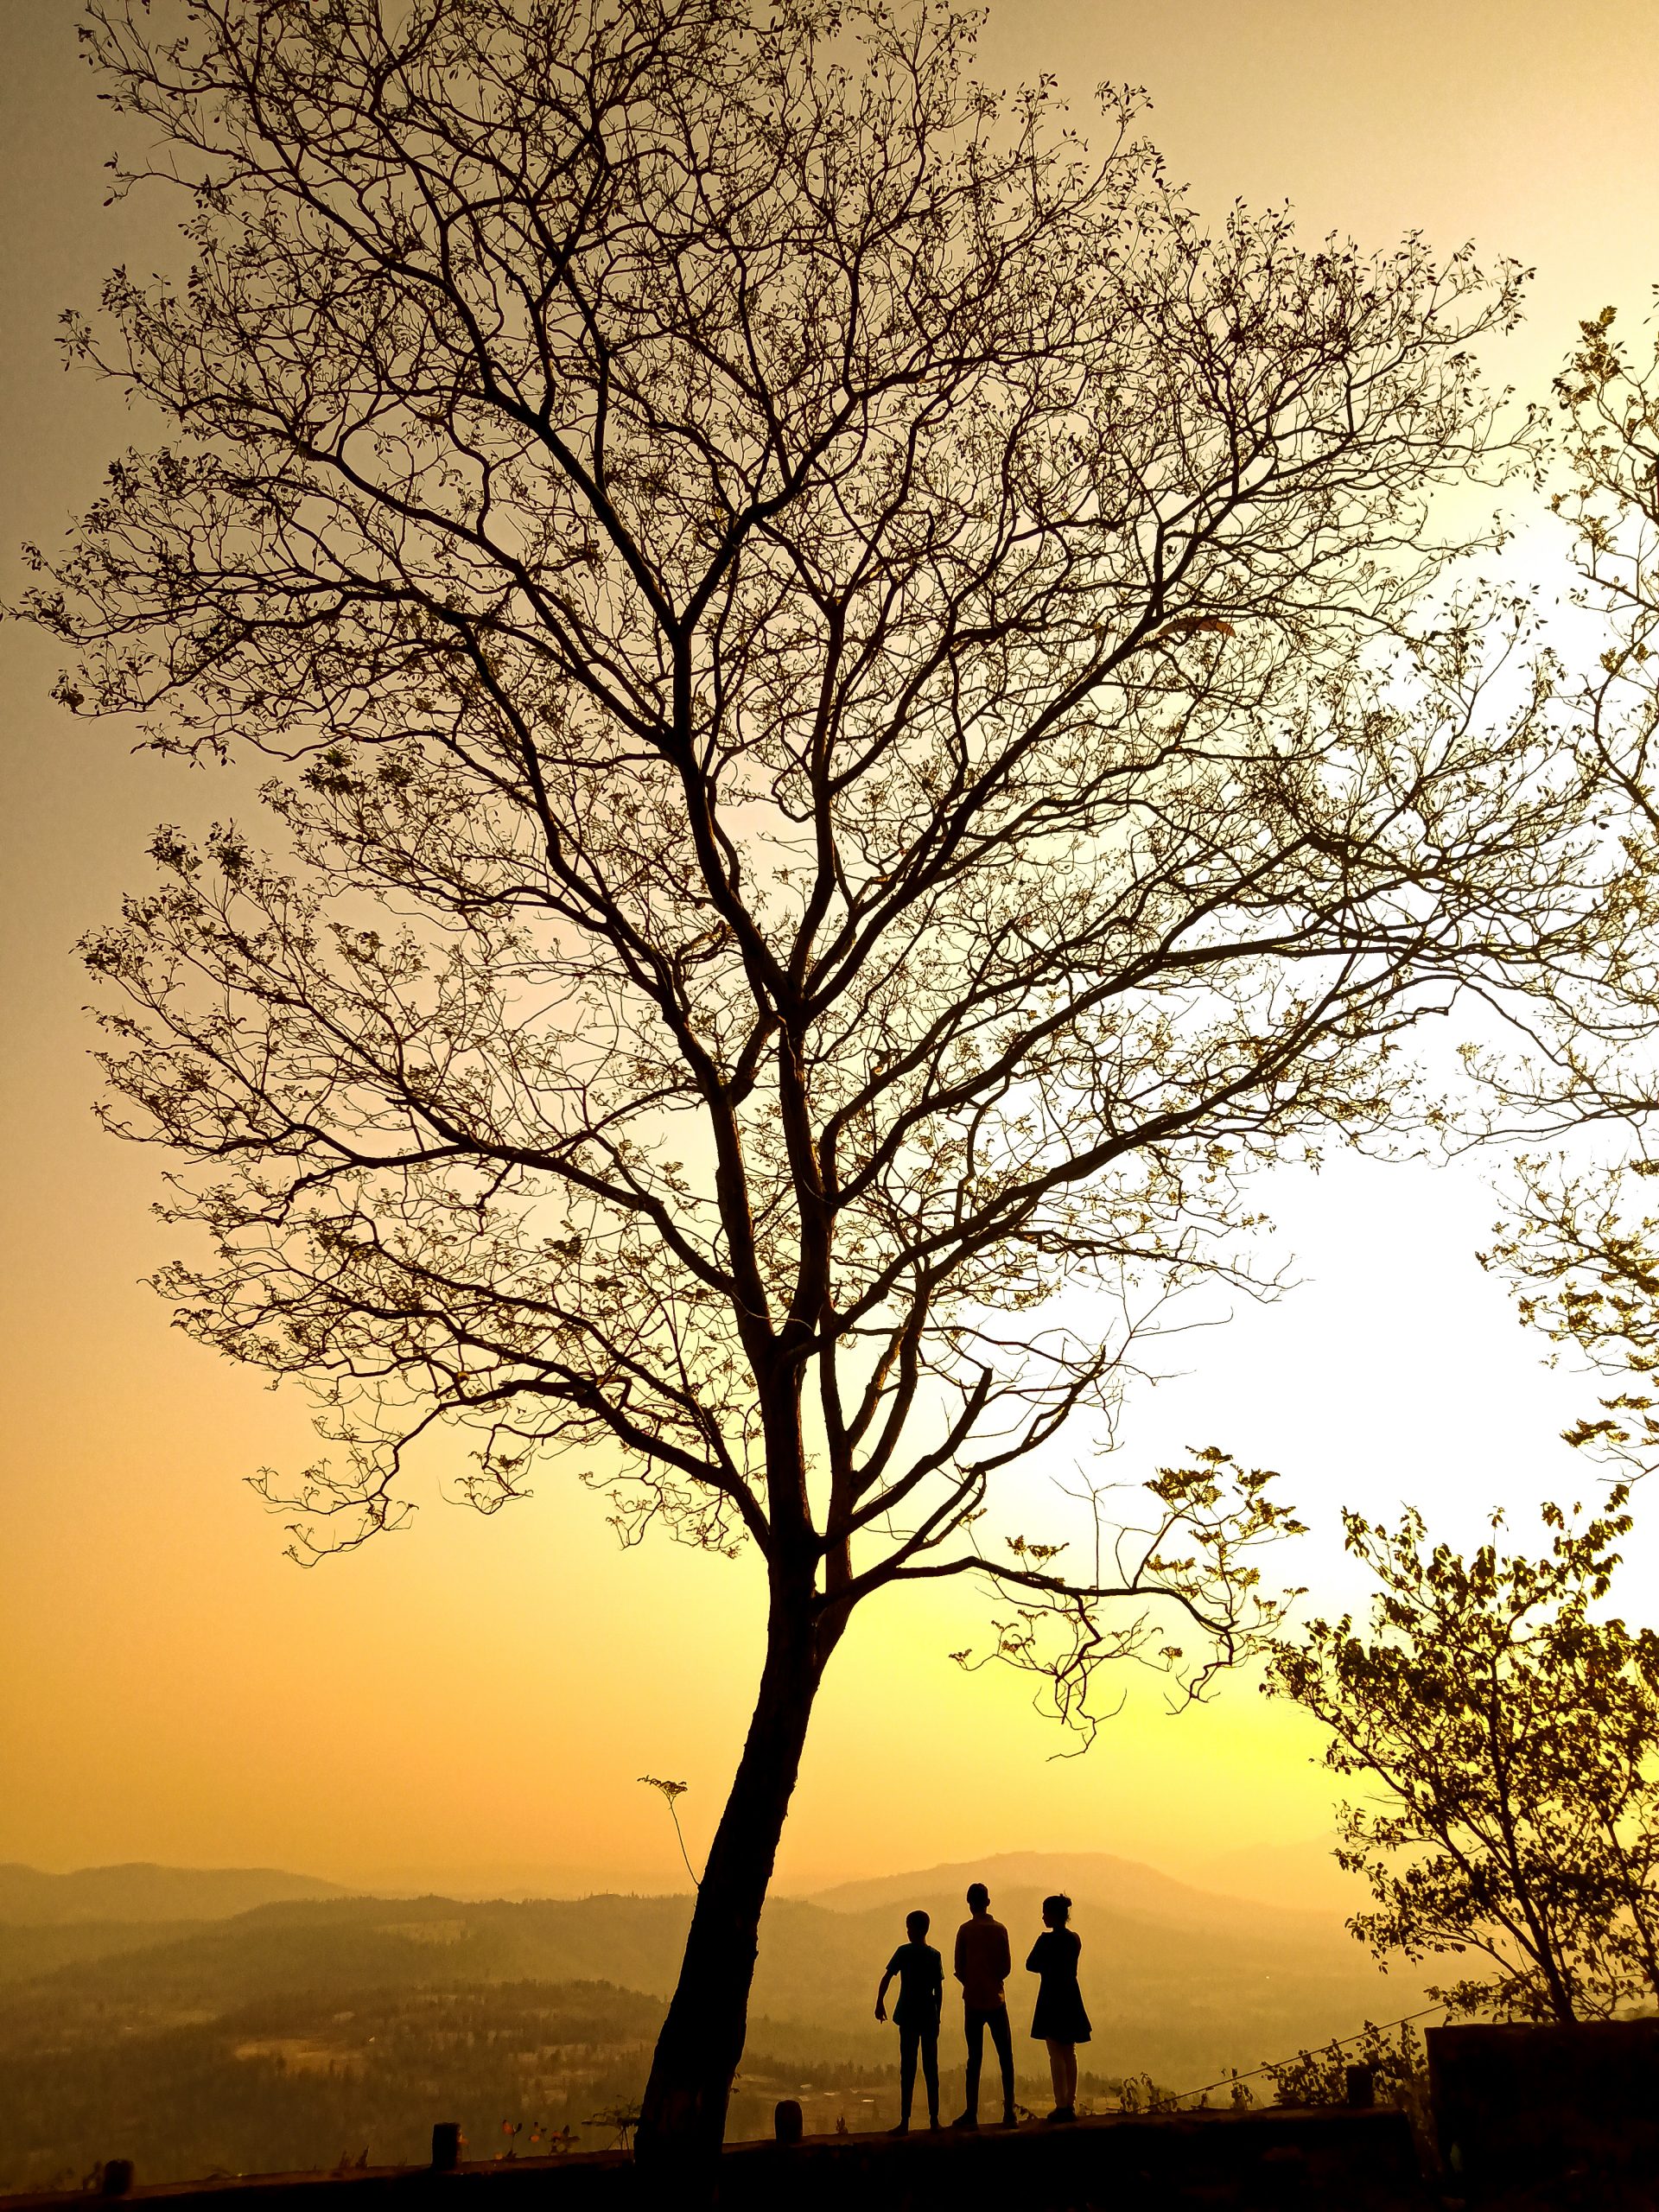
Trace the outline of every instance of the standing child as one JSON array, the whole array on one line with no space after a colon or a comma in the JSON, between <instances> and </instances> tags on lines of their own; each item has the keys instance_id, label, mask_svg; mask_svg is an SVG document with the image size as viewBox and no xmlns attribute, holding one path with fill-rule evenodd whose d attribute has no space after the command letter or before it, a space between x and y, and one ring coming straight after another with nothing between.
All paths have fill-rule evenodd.
<instances>
[{"instance_id":1,"label":"standing child","mask_svg":"<svg viewBox=\"0 0 1659 2212\"><path fill-rule=\"evenodd\" d=\"M1077 2043L1090 2040L1090 2024L1081 1999L1077 1974L1081 1942L1069 1926L1071 1900L1061 1894L1045 1898L1042 1910L1046 1931L1036 1940L1027 1960L1027 1969L1039 1974L1039 1991L1032 2028L1033 2037L1046 2043L1050 2062L1055 2107L1047 2118L1053 2122L1069 2122L1076 2118Z\"/></svg>"},{"instance_id":2,"label":"standing child","mask_svg":"<svg viewBox=\"0 0 1659 2212\"><path fill-rule=\"evenodd\" d=\"M893 2016L900 2035L900 2119L893 2134L908 2133L918 2048L928 2101L930 2129L939 2127L938 2047L943 1989L942 1960L939 1952L925 1942L931 1916L918 1910L906 1916L907 1942L896 1949L880 1980L874 2011L878 2022L887 2019L885 1999L894 1975L899 1979L899 1995Z\"/></svg>"}]
</instances>

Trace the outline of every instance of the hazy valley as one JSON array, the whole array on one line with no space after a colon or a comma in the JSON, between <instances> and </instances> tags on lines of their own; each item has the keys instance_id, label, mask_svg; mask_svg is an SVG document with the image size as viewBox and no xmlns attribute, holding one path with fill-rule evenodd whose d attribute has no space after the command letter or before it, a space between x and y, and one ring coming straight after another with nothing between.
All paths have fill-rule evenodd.
<instances>
[{"instance_id":1,"label":"hazy valley","mask_svg":"<svg viewBox=\"0 0 1659 2212\"><path fill-rule=\"evenodd\" d=\"M145 2179L332 2166L344 2156L390 2163L421 2158L435 2119L460 2119L474 2157L541 2150L550 2135L599 2148L611 2130L599 2116L637 2097L683 1941L690 1899L671 1894L517 1901L377 1897L277 1872L127 1867L56 1877L0 1867L0 2189L79 2181L102 2156L131 2156ZM734 2136L765 2132L776 2096L800 2095L812 2127L887 2124L896 2047L871 2016L874 1986L912 1905L928 1909L947 1956L966 1880L982 1873L1014 1942L1016 2056L1035 2103L1043 2056L1028 2037L1030 1997L1020 1967L1046 1891L1064 1886L1074 1897L1095 2038L1084 2055L1093 2094L1134 2074L1184 2090L1414 2005L1417 1984L1377 1974L1330 1908L1301 1912L1198 1890L1129 1860L1090 1854L1014 1854L772 1900L763 1923L747 2054L731 2118ZM950 2100L958 2042L948 2006L942 2053Z\"/></svg>"}]
</instances>

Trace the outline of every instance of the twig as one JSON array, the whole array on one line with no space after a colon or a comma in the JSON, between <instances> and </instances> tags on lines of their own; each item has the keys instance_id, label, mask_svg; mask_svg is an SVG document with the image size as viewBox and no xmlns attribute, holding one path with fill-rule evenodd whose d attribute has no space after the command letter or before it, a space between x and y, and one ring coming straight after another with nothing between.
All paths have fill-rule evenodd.
<instances>
[{"instance_id":1,"label":"twig","mask_svg":"<svg viewBox=\"0 0 1659 2212\"><path fill-rule=\"evenodd\" d=\"M688 1784L647 1776L637 1777L641 1783L656 1789L661 1793L671 1814L682 1856L695 1887L700 1891L702 1882L691 1865L678 1818L675 1800L686 1791Z\"/></svg>"}]
</instances>

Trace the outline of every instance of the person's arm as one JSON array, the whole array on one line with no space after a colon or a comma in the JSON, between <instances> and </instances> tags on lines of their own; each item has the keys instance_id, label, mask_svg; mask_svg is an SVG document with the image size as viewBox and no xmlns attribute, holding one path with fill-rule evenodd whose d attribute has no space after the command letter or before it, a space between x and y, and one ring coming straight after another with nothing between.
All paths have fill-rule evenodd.
<instances>
[{"instance_id":1,"label":"person's arm","mask_svg":"<svg viewBox=\"0 0 1659 2212\"><path fill-rule=\"evenodd\" d=\"M1027 1960L1027 1971L1040 1974L1043 1970L1041 1957L1045 1938L1039 1935Z\"/></svg>"},{"instance_id":2,"label":"person's arm","mask_svg":"<svg viewBox=\"0 0 1659 2212\"><path fill-rule=\"evenodd\" d=\"M943 1961L939 1954L936 1952L932 1953L933 1964L931 1996L936 2032L942 2017L943 1998Z\"/></svg>"},{"instance_id":3,"label":"person's arm","mask_svg":"<svg viewBox=\"0 0 1659 2212\"><path fill-rule=\"evenodd\" d=\"M878 1990L874 2015L879 2022L884 2022L887 2017L885 1998L894 1975L894 1962L891 1961L882 1976Z\"/></svg>"},{"instance_id":4,"label":"person's arm","mask_svg":"<svg viewBox=\"0 0 1659 2212\"><path fill-rule=\"evenodd\" d=\"M1001 1928L999 1978L1005 1980L1011 1972L1011 1954L1006 1925Z\"/></svg>"},{"instance_id":5,"label":"person's arm","mask_svg":"<svg viewBox=\"0 0 1659 2212\"><path fill-rule=\"evenodd\" d=\"M953 1961L953 1975L960 1982L964 1980L963 1970L963 1942L969 1923L964 1923L958 1930L956 1938Z\"/></svg>"}]
</instances>

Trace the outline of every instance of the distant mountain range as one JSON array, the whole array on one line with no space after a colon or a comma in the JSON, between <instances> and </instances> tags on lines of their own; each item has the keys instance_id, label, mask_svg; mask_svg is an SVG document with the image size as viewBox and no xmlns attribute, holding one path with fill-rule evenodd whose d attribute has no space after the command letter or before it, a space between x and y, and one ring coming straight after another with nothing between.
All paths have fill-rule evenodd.
<instances>
[{"instance_id":1,"label":"distant mountain range","mask_svg":"<svg viewBox=\"0 0 1659 2212\"><path fill-rule=\"evenodd\" d=\"M871 2018L875 1984L912 1908L928 1910L946 1962L969 1881L985 1879L1015 1953L1009 1999L1023 2033L1033 1987L1022 1969L1046 1893L1066 1891L1083 1943L1083 1985L1096 2030L1090 2059L1109 2071L1149 2071L1179 2086L1353 2030L1364 2017L1397 2017L1419 2001L1416 1981L1385 1980L1344 1930L1337 1912L1294 1910L1202 1891L1130 1859L1082 1853L1002 1854L837 1886L809 1898L773 1897L763 1918L753 2010L804 2049L827 2042L844 2056L884 2056L888 2037ZM115 2016L186 2019L274 1999L329 2005L354 1991L598 1982L665 1999L677 1975L690 1903L688 1897L607 1896L516 1902L359 1897L325 1882L267 1871L121 1867L57 1877L0 1869L0 1968L10 2012L33 1989L67 2004L99 2002ZM180 1917L158 1916L171 1898Z\"/></svg>"},{"instance_id":2,"label":"distant mountain range","mask_svg":"<svg viewBox=\"0 0 1659 2212\"><path fill-rule=\"evenodd\" d=\"M0 1863L0 1923L35 1927L100 1922L135 1923L224 1920L266 1904L344 1897L351 1893L338 1884L266 1868L183 1868L138 1862L52 1874L17 1863Z\"/></svg>"},{"instance_id":3,"label":"distant mountain range","mask_svg":"<svg viewBox=\"0 0 1659 2212\"><path fill-rule=\"evenodd\" d=\"M1139 1861L1104 1853L1005 1853L905 1873L851 1881L807 1894L806 1900L838 1911L860 1911L903 1901L917 1885L956 1894L991 1867L1004 1882L1029 1888L1059 1871L1128 1910L1198 1925L1234 1913L1241 1904L1269 1904L1306 1913L1349 1914L1363 1898L1363 1886L1335 1864L1334 1836L1286 1844L1245 1847L1201 1861L1197 1879L1179 1879ZM0 1864L0 1925L44 1927L92 1923L149 1923L219 1921L269 1904L365 1895L360 1889L272 1868L188 1868L136 1861L55 1875L16 1862ZM525 1889L513 1889L513 1897L535 1902Z\"/></svg>"},{"instance_id":4,"label":"distant mountain range","mask_svg":"<svg viewBox=\"0 0 1659 2212\"><path fill-rule=\"evenodd\" d=\"M1288 1908L1305 1928L1317 1921L1328 1929L1332 1915L1329 1897L1317 1895L1295 1906L1288 1898L1270 1904L1246 1891L1226 1894L1178 1879L1143 1863L1102 1853L1007 1853L946 1864L920 1872L850 1882L813 1893L809 1901L833 1910L862 1912L890 1905L905 1911L917 1890L933 1898L948 1898L957 1920L968 1884L983 1880L995 1892L1063 1894L1095 1900L1112 1913L1147 1918L1184 1929L1228 1928Z\"/></svg>"}]
</instances>

